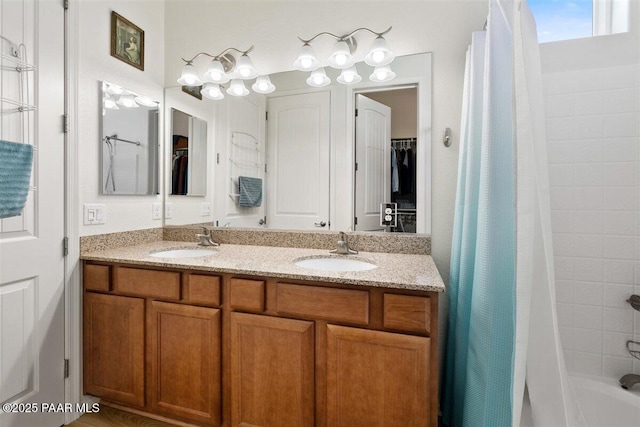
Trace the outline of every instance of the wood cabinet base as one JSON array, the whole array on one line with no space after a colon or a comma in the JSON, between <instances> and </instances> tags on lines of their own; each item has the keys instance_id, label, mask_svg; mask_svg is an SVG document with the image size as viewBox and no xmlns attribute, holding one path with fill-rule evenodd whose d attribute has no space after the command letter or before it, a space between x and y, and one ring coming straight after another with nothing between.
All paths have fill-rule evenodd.
<instances>
[{"instance_id":1,"label":"wood cabinet base","mask_svg":"<svg viewBox=\"0 0 640 427\"><path fill-rule=\"evenodd\" d=\"M86 278L84 297L84 392L104 398L105 404L183 426L237 427L436 427L438 407L437 325L438 315L436 293L246 276L85 262Z\"/></svg>"}]
</instances>

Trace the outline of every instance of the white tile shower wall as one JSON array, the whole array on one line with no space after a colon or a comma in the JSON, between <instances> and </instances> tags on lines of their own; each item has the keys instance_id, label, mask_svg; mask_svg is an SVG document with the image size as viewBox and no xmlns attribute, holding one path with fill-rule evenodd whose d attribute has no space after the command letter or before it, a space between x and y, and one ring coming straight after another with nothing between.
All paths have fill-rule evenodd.
<instances>
[{"instance_id":1,"label":"white tile shower wall","mask_svg":"<svg viewBox=\"0 0 640 427\"><path fill-rule=\"evenodd\" d=\"M562 343L569 371L616 377L632 372L640 374L640 361L631 357L626 349L626 340L640 341L640 313L633 310L626 301L632 293L640 294L640 65L630 65L544 74L550 180L558 312Z\"/></svg>"}]
</instances>

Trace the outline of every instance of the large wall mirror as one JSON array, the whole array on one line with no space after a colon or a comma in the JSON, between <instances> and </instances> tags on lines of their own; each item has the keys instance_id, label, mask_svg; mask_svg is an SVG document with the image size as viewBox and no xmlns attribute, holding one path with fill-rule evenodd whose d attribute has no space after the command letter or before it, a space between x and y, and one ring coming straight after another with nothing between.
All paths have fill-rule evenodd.
<instances>
[{"instance_id":1,"label":"large wall mirror","mask_svg":"<svg viewBox=\"0 0 640 427\"><path fill-rule=\"evenodd\" d=\"M431 53L397 57L392 65L397 77L388 83L363 82L352 85L332 84L319 89L306 85L307 73L294 71L272 74L271 79L278 89L268 96L228 97L212 104L215 114L215 151L209 154L215 165L215 175L211 175L214 188L213 224L219 226L277 229L383 231L431 233ZM383 201L397 203L399 218L396 228L380 226L380 205ZM241 176L259 183L252 192L262 201L248 207L241 203L240 196L244 190L238 182ZM364 78L372 73L374 69L360 62L357 69ZM337 70L326 69L329 76L334 83L339 75Z\"/></svg>"},{"instance_id":2,"label":"large wall mirror","mask_svg":"<svg viewBox=\"0 0 640 427\"><path fill-rule=\"evenodd\" d=\"M159 183L158 157L159 151L159 103L116 84L100 81L102 132L100 143L101 147L101 168L100 193L110 195L158 195Z\"/></svg>"}]
</instances>

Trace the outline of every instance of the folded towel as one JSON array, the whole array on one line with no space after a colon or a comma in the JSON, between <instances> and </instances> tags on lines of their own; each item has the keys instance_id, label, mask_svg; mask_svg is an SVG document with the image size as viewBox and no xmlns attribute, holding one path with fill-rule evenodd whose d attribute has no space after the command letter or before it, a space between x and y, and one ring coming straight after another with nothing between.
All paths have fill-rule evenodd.
<instances>
[{"instance_id":1,"label":"folded towel","mask_svg":"<svg viewBox=\"0 0 640 427\"><path fill-rule=\"evenodd\" d=\"M0 140L0 218L4 218L18 216L22 213L28 194L33 158L33 147L28 144L23 144L4 141Z\"/></svg>"},{"instance_id":2,"label":"folded towel","mask_svg":"<svg viewBox=\"0 0 640 427\"><path fill-rule=\"evenodd\" d=\"M238 177L239 191L239 206L244 207L260 207L262 200L262 179L258 178L240 176Z\"/></svg>"}]
</instances>

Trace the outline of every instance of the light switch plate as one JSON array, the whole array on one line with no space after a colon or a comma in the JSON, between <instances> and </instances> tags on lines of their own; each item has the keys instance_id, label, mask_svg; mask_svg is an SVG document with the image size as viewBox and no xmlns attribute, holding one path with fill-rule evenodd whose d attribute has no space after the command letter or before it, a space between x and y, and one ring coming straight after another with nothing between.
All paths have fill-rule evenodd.
<instances>
[{"instance_id":1,"label":"light switch plate","mask_svg":"<svg viewBox=\"0 0 640 427\"><path fill-rule=\"evenodd\" d=\"M83 220L84 225L98 225L106 223L106 208L104 204L84 204L84 216L83 214L84 222Z\"/></svg>"},{"instance_id":2,"label":"light switch plate","mask_svg":"<svg viewBox=\"0 0 640 427\"><path fill-rule=\"evenodd\" d=\"M152 220L158 220L162 219L162 203L157 202L159 203L153 203L152 206Z\"/></svg>"},{"instance_id":3,"label":"light switch plate","mask_svg":"<svg viewBox=\"0 0 640 427\"><path fill-rule=\"evenodd\" d=\"M202 202L204 203L201 203L201 216L205 217L210 216L211 216L211 203L206 202Z\"/></svg>"},{"instance_id":4,"label":"light switch plate","mask_svg":"<svg viewBox=\"0 0 640 427\"><path fill-rule=\"evenodd\" d=\"M166 203L165 206L165 219L171 219L173 216L173 204L171 203Z\"/></svg>"}]
</instances>

